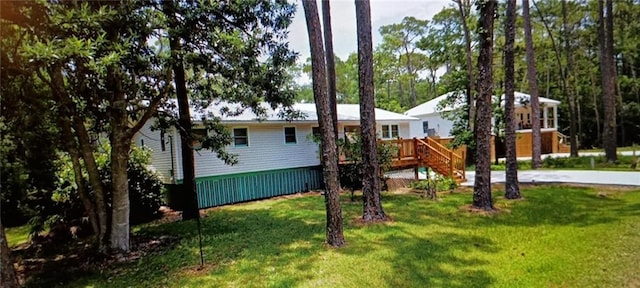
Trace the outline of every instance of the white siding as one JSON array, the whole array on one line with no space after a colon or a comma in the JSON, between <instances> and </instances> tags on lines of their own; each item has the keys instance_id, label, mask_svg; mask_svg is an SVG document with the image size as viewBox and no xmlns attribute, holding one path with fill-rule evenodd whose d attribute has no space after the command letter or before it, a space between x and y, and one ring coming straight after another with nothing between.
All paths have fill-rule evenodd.
<instances>
[{"instance_id":1,"label":"white siding","mask_svg":"<svg viewBox=\"0 0 640 288\"><path fill-rule=\"evenodd\" d=\"M140 147L144 141L144 148L151 150L151 164L149 168L157 173L161 178L163 182L167 183L171 182L171 148L174 147L174 164L177 167L175 153L180 150L175 150L175 146L177 138L170 136L174 134L168 131L164 135L165 151L162 151L161 138L161 132L157 130L151 131L154 120L149 120L140 130L139 132L134 135L133 140L134 144ZM173 143L169 142L173 139Z\"/></svg>"},{"instance_id":2,"label":"white siding","mask_svg":"<svg viewBox=\"0 0 640 288\"><path fill-rule=\"evenodd\" d=\"M195 152L195 159L196 177L230 174L312 166L320 165L318 150L318 144L313 142L308 136L312 131L313 124L263 124L248 124L229 125L229 129L238 128L248 128L249 145L245 147L234 147L233 144L227 146L227 151L238 155L238 164L231 166L226 164L217 158L216 154L208 150L200 150ZM284 133L284 127L296 127L297 144L285 144ZM178 169L177 179L182 179L182 168ZM181 149L176 149L178 155Z\"/></svg>"},{"instance_id":3,"label":"white siding","mask_svg":"<svg viewBox=\"0 0 640 288\"><path fill-rule=\"evenodd\" d=\"M429 129L434 129L436 136L444 138L452 137L451 132L453 125L453 121L444 119L438 114L431 114L427 115L415 116L421 120L419 121L412 122L410 127L411 133L411 137L422 138L426 137L428 133L424 133L423 128L423 121L428 121Z\"/></svg>"},{"instance_id":4,"label":"white siding","mask_svg":"<svg viewBox=\"0 0 640 288\"><path fill-rule=\"evenodd\" d=\"M382 125L399 125L399 138L410 138L414 137L411 132L410 128L413 122L418 122L416 119L416 121L388 122L387 121L383 122L378 122L376 125L376 129L377 137L381 139L382 133ZM338 131L338 135L340 138L344 138L344 126L358 126L360 125L359 121L352 121L350 122L343 122L339 123Z\"/></svg>"}]
</instances>

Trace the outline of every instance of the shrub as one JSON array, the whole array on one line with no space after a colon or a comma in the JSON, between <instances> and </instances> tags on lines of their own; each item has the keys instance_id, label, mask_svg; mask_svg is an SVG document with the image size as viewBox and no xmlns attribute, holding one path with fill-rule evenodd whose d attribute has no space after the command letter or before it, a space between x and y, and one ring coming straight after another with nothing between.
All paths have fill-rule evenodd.
<instances>
[{"instance_id":1,"label":"shrub","mask_svg":"<svg viewBox=\"0 0 640 288\"><path fill-rule=\"evenodd\" d=\"M352 201L353 199L353 191L356 190L362 189L362 180L365 172L363 166L361 152L362 146L362 142L359 136L349 137L343 139L339 139L338 143L338 148L340 155L344 156L348 164L342 164L339 168L339 175L341 187L351 189ZM385 172L389 171L392 163L393 157L396 153L396 146L386 143L378 143L378 162L380 166L381 173L379 176L382 181L382 190L387 190L386 179L384 176Z\"/></svg>"},{"instance_id":2,"label":"shrub","mask_svg":"<svg viewBox=\"0 0 640 288\"><path fill-rule=\"evenodd\" d=\"M127 168L129 189L130 211L130 224L134 225L147 222L160 217L161 213L158 211L163 202L163 189L162 184L158 176L154 173L145 167L149 164L150 152L142 148L133 147L129 160ZM59 211L56 215L61 216L67 224L86 215L84 209L77 191L77 187L75 183L73 169L68 158L63 157L59 162L60 167L58 174L60 181L57 189L54 193L52 199L57 202L60 207ZM107 194L105 198L106 203L110 203L112 198L111 193L111 177L109 153L110 148L105 145L101 148L105 152L97 155L96 159L101 176L105 185ZM94 193L87 181L87 190L92 196ZM41 217L42 224L49 218L54 215L46 215L46 217ZM82 175L87 179L87 175Z\"/></svg>"},{"instance_id":3,"label":"shrub","mask_svg":"<svg viewBox=\"0 0 640 288\"><path fill-rule=\"evenodd\" d=\"M410 184L410 187L414 189L425 190L425 197L435 199L435 192L450 191L456 188L457 184L454 179L438 174L429 172L429 168L427 171L428 179L417 181Z\"/></svg>"}]
</instances>

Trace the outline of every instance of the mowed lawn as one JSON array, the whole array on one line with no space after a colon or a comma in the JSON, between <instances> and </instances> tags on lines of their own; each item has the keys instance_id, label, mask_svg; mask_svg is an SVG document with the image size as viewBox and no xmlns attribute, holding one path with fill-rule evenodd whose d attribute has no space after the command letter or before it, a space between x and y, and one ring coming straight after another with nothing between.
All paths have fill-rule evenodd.
<instances>
[{"instance_id":1,"label":"mowed lawn","mask_svg":"<svg viewBox=\"0 0 640 288\"><path fill-rule=\"evenodd\" d=\"M182 238L175 248L147 256L133 263L116 265L93 273L78 275L73 282L60 284L73 287L393 287L634 287L640 286L640 190L624 191L613 189L552 186L538 186L523 188L524 201L504 201L501 191L495 191L496 205L502 212L489 215L469 212L467 206L473 197L469 190L440 195L440 201L426 200L413 193L396 194L384 193L383 204L386 212L394 218L393 222L363 226L355 220L361 214L362 204L343 198L347 247L331 249L324 246L325 220L323 197L315 194L287 199L268 200L211 210L202 222L205 267L199 269L198 241L195 222L178 222L140 228L137 233L152 235L170 234Z\"/></svg>"}]
</instances>

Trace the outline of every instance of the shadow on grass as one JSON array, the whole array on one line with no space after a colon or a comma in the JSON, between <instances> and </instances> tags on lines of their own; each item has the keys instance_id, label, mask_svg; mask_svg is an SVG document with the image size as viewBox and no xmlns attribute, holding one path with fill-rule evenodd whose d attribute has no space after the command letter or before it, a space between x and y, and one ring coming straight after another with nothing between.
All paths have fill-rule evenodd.
<instances>
[{"instance_id":1,"label":"shadow on grass","mask_svg":"<svg viewBox=\"0 0 640 288\"><path fill-rule=\"evenodd\" d=\"M208 275L246 275L248 283L265 283L265 279L272 274L274 268L288 267L302 271L308 270L313 257L306 257L323 250L324 232L324 203L322 199L314 196L272 203L263 208L243 209L241 205L208 213L202 220L202 238L205 266L199 271L200 256L198 246L199 240L195 221L177 222L154 226L144 227L136 234L146 236L172 235L179 237L179 242L174 248L158 253L145 256L134 262L116 264L86 272L79 273L73 278L74 282L62 282L54 275L39 275L27 283L27 287L41 287L64 286L81 287L85 286L100 287L149 287L176 286L212 287L229 285L213 283ZM272 279L269 285L278 286L292 286L310 273L290 274L281 279ZM242 260L243 265L235 265ZM223 279L230 282L234 279ZM236 283L239 287L243 283Z\"/></svg>"},{"instance_id":2,"label":"shadow on grass","mask_svg":"<svg viewBox=\"0 0 640 288\"><path fill-rule=\"evenodd\" d=\"M497 205L507 205L511 212L488 216L475 215L459 208L471 201L471 194L452 194L442 197L441 201L430 201L415 195L384 194L382 201L386 211L394 218L394 222L367 226L357 226L352 222L362 211L362 203L348 201L348 195L343 195L343 210L348 246L328 252L324 246L325 234L324 200L322 196L312 196L245 205L237 205L210 212L202 221L203 244L206 266L198 271L199 258L197 229L194 221L172 223L143 228L137 233L143 235L175 235L181 239L173 249L144 257L132 263L113 265L86 275L77 275L80 279L71 283L59 283L53 278L48 282L38 281L39 286L47 286L142 287L187 286L196 287L245 286L264 286L285 287L305 285L327 275L318 276L317 266L337 264L342 258L327 260L323 257L352 256L348 265L361 265L367 261L384 267L379 274L362 271L363 267L347 267L351 272L380 278L384 286L399 287L415 286L442 287L488 287L497 281L490 273L485 255L500 252L500 244L473 231L499 226L524 227L542 225L565 225L584 226L610 223L626 217L637 217L638 205L616 196L597 197L595 190L588 188L546 186L524 190L525 201L507 202L501 199ZM359 283L371 283L364 279Z\"/></svg>"}]
</instances>

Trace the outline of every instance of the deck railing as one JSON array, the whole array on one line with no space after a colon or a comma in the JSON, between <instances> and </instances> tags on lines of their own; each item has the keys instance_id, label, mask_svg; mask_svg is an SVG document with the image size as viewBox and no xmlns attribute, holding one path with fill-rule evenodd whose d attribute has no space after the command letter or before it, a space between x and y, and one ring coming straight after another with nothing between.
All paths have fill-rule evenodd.
<instances>
[{"instance_id":1,"label":"deck railing","mask_svg":"<svg viewBox=\"0 0 640 288\"><path fill-rule=\"evenodd\" d=\"M430 167L438 173L455 179L459 182L465 180L466 171L465 168L465 157L454 152L450 149L433 139L427 137L422 139L415 138L407 139L400 138L392 140L378 140L379 145L383 143L396 147L396 153L393 158L391 166L394 168L419 167ZM340 155L340 164L349 164L344 155Z\"/></svg>"}]
</instances>

